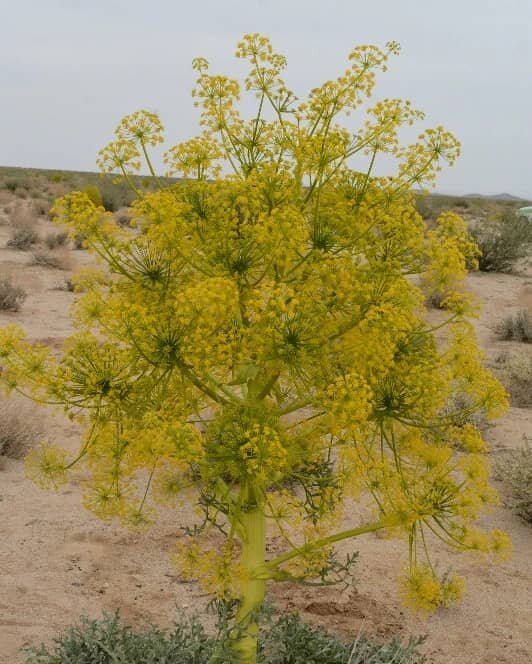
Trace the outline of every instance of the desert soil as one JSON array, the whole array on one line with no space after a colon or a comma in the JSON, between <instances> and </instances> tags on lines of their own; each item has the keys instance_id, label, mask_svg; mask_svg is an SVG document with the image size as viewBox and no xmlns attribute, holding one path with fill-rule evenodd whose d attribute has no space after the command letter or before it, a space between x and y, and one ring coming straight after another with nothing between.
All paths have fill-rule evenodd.
<instances>
[{"instance_id":1,"label":"desert soil","mask_svg":"<svg viewBox=\"0 0 532 664\"><path fill-rule=\"evenodd\" d=\"M194 515L185 508L164 514L153 529L143 534L132 533L113 523L102 523L81 507L79 488L74 481L58 492L43 492L24 477L22 461L6 459L0 472L0 663L20 664L26 660L21 648L48 640L84 613L93 616L119 608L123 619L138 626L150 622L168 627L176 612L203 613L208 599L195 583L184 583L170 559L181 525L193 522ZM397 572L407 549L402 542L367 536L349 545L360 552L356 589L344 592L278 584L269 591L278 608L299 610L306 619L352 638L362 629L378 638L426 634L423 650L435 664L525 664L532 661L532 573L531 569L532 529L503 506L484 518L484 526L503 528L513 540L514 552L511 561L501 566L443 551L437 560L441 569L452 567L467 578L467 593L461 604L430 616L412 615L401 606L397 592ZM61 288L69 272L28 265L30 253L5 249L9 227L0 225L0 272L27 290L28 296L19 313L0 313L0 324L21 323L31 340L44 341L58 348L71 330L68 312L75 295ZM477 324L479 338L490 363L509 345L496 339L491 326L500 318L532 302L532 270L510 275L470 274L468 284L484 305ZM532 409L513 408L485 432L493 458L506 448L520 446L524 433L532 437ZM32 405L33 415L41 424L47 437L75 449L79 435L74 423ZM70 251L74 267L90 261L86 251ZM39 223L42 235L54 229L44 218ZM355 506L350 512L350 523L355 524L360 516ZM497 485L503 494L506 487Z\"/></svg>"}]
</instances>

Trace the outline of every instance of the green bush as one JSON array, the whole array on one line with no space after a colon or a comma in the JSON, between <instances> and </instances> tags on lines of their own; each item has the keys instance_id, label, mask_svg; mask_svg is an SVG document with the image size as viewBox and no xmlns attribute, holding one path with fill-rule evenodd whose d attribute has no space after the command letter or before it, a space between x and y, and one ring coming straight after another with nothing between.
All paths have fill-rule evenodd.
<instances>
[{"instance_id":1,"label":"green bush","mask_svg":"<svg viewBox=\"0 0 532 664\"><path fill-rule=\"evenodd\" d=\"M100 189L104 208L110 212L115 212L125 207L129 207L135 199L135 195L127 183L121 181L115 183L110 178L106 178L101 181Z\"/></svg>"},{"instance_id":2,"label":"green bush","mask_svg":"<svg viewBox=\"0 0 532 664\"><path fill-rule=\"evenodd\" d=\"M219 633L218 640L208 635L197 619L176 621L172 630L167 631L152 627L142 631L134 631L131 627L121 624L118 612L112 615L106 614L100 621L83 617L79 623L54 640L54 644L50 649L43 645L27 650L27 664L208 664L232 664L223 646L223 628ZM427 661L416 649L422 639L412 639L405 645L396 640L383 644L376 644L361 635L354 642L346 643L331 635L321 628L312 627L304 623L297 615L287 615L280 618L263 632L259 647L259 664L421 664Z\"/></svg>"},{"instance_id":3,"label":"green bush","mask_svg":"<svg viewBox=\"0 0 532 664\"><path fill-rule=\"evenodd\" d=\"M18 190L28 189L28 182L26 178L15 177L17 178L13 178L7 179L4 183L5 188L10 192L14 193Z\"/></svg>"},{"instance_id":4,"label":"green bush","mask_svg":"<svg viewBox=\"0 0 532 664\"><path fill-rule=\"evenodd\" d=\"M516 314L508 316L500 321L495 328L495 333L503 340L511 340L532 343L532 318L531 314L523 310Z\"/></svg>"},{"instance_id":5,"label":"green bush","mask_svg":"<svg viewBox=\"0 0 532 664\"><path fill-rule=\"evenodd\" d=\"M18 311L22 303L26 297L26 293L22 288L14 286L8 278L2 278L0 281L0 310L5 311Z\"/></svg>"},{"instance_id":6,"label":"green bush","mask_svg":"<svg viewBox=\"0 0 532 664\"><path fill-rule=\"evenodd\" d=\"M517 217L513 211L506 211L498 221L478 225L471 229L471 233L478 245L482 253L479 259L479 270L487 272L510 272L517 261L528 256L532 248L532 223L523 217Z\"/></svg>"},{"instance_id":7,"label":"green bush","mask_svg":"<svg viewBox=\"0 0 532 664\"><path fill-rule=\"evenodd\" d=\"M495 476L509 485L510 490L510 494L506 502L507 506L512 509L528 523L532 523L532 438L525 437L525 444L522 449L509 451L503 454L502 458L495 464Z\"/></svg>"}]
</instances>

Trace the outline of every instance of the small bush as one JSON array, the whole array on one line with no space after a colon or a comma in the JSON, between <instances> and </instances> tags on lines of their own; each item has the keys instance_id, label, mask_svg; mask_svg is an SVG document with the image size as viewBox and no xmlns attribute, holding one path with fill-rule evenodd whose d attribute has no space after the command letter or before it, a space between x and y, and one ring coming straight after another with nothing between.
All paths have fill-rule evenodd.
<instances>
[{"instance_id":1,"label":"small bush","mask_svg":"<svg viewBox=\"0 0 532 664\"><path fill-rule=\"evenodd\" d=\"M68 270L71 266L67 256L55 253L44 251L38 251L32 254L32 259L30 264L50 268L62 270Z\"/></svg>"},{"instance_id":2,"label":"small bush","mask_svg":"<svg viewBox=\"0 0 532 664\"><path fill-rule=\"evenodd\" d=\"M396 639L380 645L370 642L364 635L359 635L354 642L347 643L327 633L323 628L311 626L305 623L296 615L287 615L281 617L266 634L261 646L259 660L263 664L421 664L427 660L416 651L421 639L412 639L406 646Z\"/></svg>"},{"instance_id":3,"label":"small bush","mask_svg":"<svg viewBox=\"0 0 532 664\"><path fill-rule=\"evenodd\" d=\"M452 395L445 405L440 414L455 426L459 427L463 427L468 424L472 424L478 428L483 427L486 423L486 414L484 410L479 410L472 396L462 392L459 392Z\"/></svg>"},{"instance_id":4,"label":"small bush","mask_svg":"<svg viewBox=\"0 0 532 664\"><path fill-rule=\"evenodd\" d=\"M4 185L7 190L13 193L17 193L23 190L28 190L28 181L24 178L10 178L5 181Z\"/></svg>"},{"instance_id":5,"label":"small bush","mask_svg":"<svg viewBox=\"0 0 532 664\"><path fill-rule=\"evenodd\" d=\"M135 198L135 195L127 183L123 182L114 183L111 179L104 179L100 185L100 189L104 208L108 211L115 212L125 207L129 207Z\"/></svg>"},{"instance_id":6,"label":"small bush","mask_svg":"<svg viewBox=\"0 0 532 664\"><path fill-rule=\"evenodd\" d=\"M518 407L526 407L532 405L532 357L531 353L513 352L501 354L496 360L495 371L509 393L511 404Z\"/></svg>"},{"instance_id":7,"label":"small bush","mask_svg":"<svg viewBox=\"0 0 532 664\"><path fill-rule=\"evenodd\" d=\"M12 400L0 400L0 456L17 459L21 458L28 449L37 442L41 434L40 428L37 423L33 412L26 402L19 401L17 398Z\"/></svg>"},{"instance_id":8,"label":"small bush","mask_svg":"<svg viewBox=\"0 0 532 664\"><path fill-rule=\"evenodd\" d=\"M505 452L500 460L494 465L495 477L509 484L510 494L506 502L507 506L512 509L527 522L532 524L532 438L524 437L524 448Z\"/></svg>"},{"instance_id":9,"label":"small bush","mask_svg":"<svg viewBox=\"0 0 532 664\"><path fill-rule=\"evenodd\" d=\"M116 212L114 216L115 216L116 223L122 227L129 227L132 218L130 210L127 208L122 208Z\"/></svg>"},{"instance_id":10,"label":"small bush","mask_svg":"<svg viewBox=\"0 0 532 664\"><path fill-rule=\"evenodd\" d=\"M29 225L22 225L12 228L11 236L6 245L8 248L26 251L39 241L39 236L36 230L33 226L28 224Z\"/></svg>"},{"instance_id":11,"label":"small bush","mask_svg":"<svg viewBox=\"0 0 532 664\"><path fill-rule=\"evenodd\" d=\"M79 250L85 249L86 248L85 243L86 238L83 234L79 234L74 237L73 244L74 249Z\"/></svg>"},{"instance_id":12,"label":"small bush","mask_svg":"<svg viewBox=\"0 0 532 664\"><path fill-rule=\"evenodd\" d=\"M52 250L61 247L65 246L68 240L68 234L65 232L60 232L58 233L49 233L45 238L45 244L48 249Z\"/></svg>"},{"instance_id":13,"label":"small bush","mask_svg":"<svg viewBox=\"0 0 532 664\"><path fill-rule=\"evenodd\" d=\"M495 333L503 340L511 340L532 343L532 316L526 311L520 311L515 315L509 316L501 320L495 327Z\"/></svg>"},{"instance_id":14,"label":"small bush","mask_svg":"<svg viewBox=\"0 0 532 664\"><path fill-rule=\"evenodd\" d=\"M47 216L49 211L49 203L45 200L40 199L34 201L33 206L34 213L38 216Z\"/></svg>"},{"instance_id":15,"label":"small bush","mask_svg":"<svg viewBox=\"0 0 532 664\"><path fill-rule=\"evenodd\" d=\"M134 632L129 626L121 624L118 613L95 620L83 617L80 623L61 636L55 638L53 647L49 649L44 646L28 649L27 664L159 664L174 662L181 664L206 664L211 661L221 664L231 664L230 656L224 652L223 643L209 636L197 619L176 621L172 631L165 631L152 627L140 632ZM404 646L397 640L381 645L374 644L362 636L351 643L345 643L320 628L311 627L294 615L280 617L269 629L263 631L259 649L258 663L263 664L422 664L427 660L416 651L421 639L412 640Z\"/></svg>"},{"instance_id":16,"label":"small bush","mask_svg":"<svg viewBox=\"0 0 532 664\"><path fill-rule=\"evenodd\" d=\"M0 281L0 310L5 311L18 311L26 297L26 293L22 288L14 286L8 278L2 278Z\"/></svg>"},{"instance_id":17,"label":"small bush","mask_svg":"<svg viewBox=\"0 0 532 664\"><path fill-rule=\"evenodd\" d=\"M65 278L62 282L57 285L55 289L68 292L75 292L75 286L71 278Z\"/></svg>"},{"instance_id":18,"label":"small bush","mask_svg":"<svg viewBox=\"0 0 532 664\"><path fill-rule=\"evenodd\" d=\"M499 272L506 273L511 271L517 261L527 256L532 248L532 223L523 217L518 217L511 211L506 211L499 221L478 225L471 229L471 233L478 245L482 253L479 259L479 270L487 272Z\"/></svg>"}]
</instances>

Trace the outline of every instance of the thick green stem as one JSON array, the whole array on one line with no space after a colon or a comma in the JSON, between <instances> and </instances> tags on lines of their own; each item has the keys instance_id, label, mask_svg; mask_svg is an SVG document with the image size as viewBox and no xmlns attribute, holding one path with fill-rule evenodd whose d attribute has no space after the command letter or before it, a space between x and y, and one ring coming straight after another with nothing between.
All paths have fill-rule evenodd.
<instances>
[{"instance_id":1,"label":"thick green stem","mask_svg":"<svg viewBox=\"0 0 532 664\"><path fill-rule=\"evenodd\" d=\"M241 563L245 579L244 586L237 615L232 647L235 661L241 664L255 664L257 660L257 644L259 627L257 613L263 603L265 592L265 516L263 506L252 489L248 487L245 491L247 495L245 503L239 516L239 520L242 531L242 548Z\"/></svg>"}]
</instances>

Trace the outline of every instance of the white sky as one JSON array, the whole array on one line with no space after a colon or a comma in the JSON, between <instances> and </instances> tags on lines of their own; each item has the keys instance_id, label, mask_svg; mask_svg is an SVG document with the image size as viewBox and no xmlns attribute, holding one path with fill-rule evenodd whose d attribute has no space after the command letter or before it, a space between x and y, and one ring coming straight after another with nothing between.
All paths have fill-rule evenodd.
<instances>
[{"instance_id":1,"label":"white sky","mask_svg":"<svg viewBox=\"0 0 532 664\"><path fill-rule=\"evenodd\" d=\"M532 0L65 0L0 0L0 165L95 171L96 152L109 140L121 116L142 107L159 112L167 129L168 146L197 133L197 112L189 95L195 78L190 66L192 58L201 54L211 62L212 71L241 76L244 66L232 56L237 42L245 32L259 32L271 37L275 48L288 56L287 83L299 94L344 71L348 51L360 42L382 45L389 40L400 41L403 51L377 85L375 96L407 97L427 114L427 124L443 124L461 139L464 154L456 165L440 175L438 191L491 194L505 192L532 198ZM349 119L354 129L357 117Z\"/></svg>"}]
</instances>

